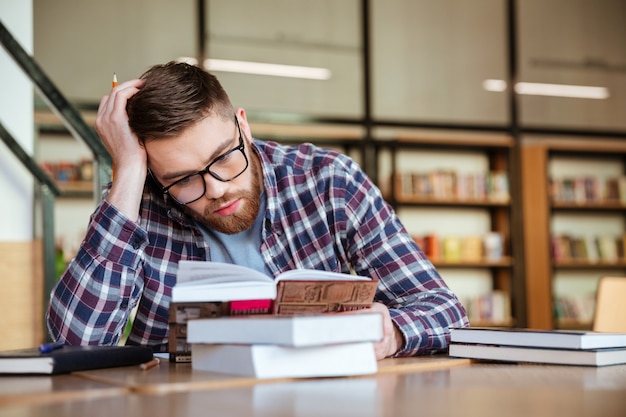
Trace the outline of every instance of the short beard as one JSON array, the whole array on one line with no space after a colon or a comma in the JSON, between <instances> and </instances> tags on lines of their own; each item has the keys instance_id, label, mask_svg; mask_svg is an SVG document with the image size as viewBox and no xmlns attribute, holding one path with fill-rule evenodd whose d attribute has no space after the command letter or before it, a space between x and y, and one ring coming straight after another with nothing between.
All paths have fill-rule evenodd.
<instances>
[{"instance_id":1,"label":"short beard","mask_svg":"<svg viewBox=\"0 0 626 417\"><path fill-rule=\"evenodd\" d=\"M251 155L251 161L250 165L252 181L250 189L243 192L229 193L218 200L211 201L202 215L187 209L187 213L210 229L222 233L232 235L250 229L254 223L260 210L262 185L261 181L262 175L258 160L255 155ZM225 217L210 214L216 209L226 202L233 200L235 198L240 198L243 204L242 211Z\"/></svg>"}]
</instances>

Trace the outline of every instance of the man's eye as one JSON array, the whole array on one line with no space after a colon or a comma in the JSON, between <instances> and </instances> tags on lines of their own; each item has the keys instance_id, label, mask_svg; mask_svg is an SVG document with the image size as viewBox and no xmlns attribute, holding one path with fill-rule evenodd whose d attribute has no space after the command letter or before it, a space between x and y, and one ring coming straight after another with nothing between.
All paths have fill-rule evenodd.
<instances>
[{"instance_id":1,"label":"man's eye","mask_svg":"<svg viewBox=\"0 0 626 417\"><path fill-rule=\"evenodd\" d=\"M183 187L190 185L193 181L193 177L195 176L191 176L183 178L182 179L176 182L176 186Z\"/></svg>"}]
</instances>

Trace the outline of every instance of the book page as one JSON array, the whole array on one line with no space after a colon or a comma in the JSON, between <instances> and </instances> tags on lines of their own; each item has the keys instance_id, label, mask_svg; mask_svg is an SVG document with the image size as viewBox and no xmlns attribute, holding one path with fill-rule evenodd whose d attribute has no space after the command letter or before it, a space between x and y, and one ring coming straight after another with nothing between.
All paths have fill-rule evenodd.
<instances>
[{"instance_id":1,"label":"book page","mask_svg":"<svg viewBox=\"0 0 626 417\"><path fill-rule=\"evenodd\" d=\"M194 285L231 284L239 283L243 286L252 282L273 284L274 280L270 277L253 269L238 265L225 263L202 261L180 261L177 276L177 285Z\"/></svg>"},{"instance_id":2,"label":"book page","mask_svg":"<svg viewBox=\"0 0 626 417\"><path fill-rule=\"evenodd\" d=\"M292 271L287 271L279 275L276 279L277 281L284 280L304 280L309 281L332 280L346 281L349 280L357 280L368 281L372 278L349 274L339 273L330 271L314 270L290 270Z\"/></svg>"}]
</instances>

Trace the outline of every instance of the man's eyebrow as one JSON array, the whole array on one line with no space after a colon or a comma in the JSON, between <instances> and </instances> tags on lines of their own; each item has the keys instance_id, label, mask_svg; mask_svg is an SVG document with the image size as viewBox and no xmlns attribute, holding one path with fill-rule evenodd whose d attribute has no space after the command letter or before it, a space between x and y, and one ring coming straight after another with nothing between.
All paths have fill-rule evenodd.
<instances>
[{"instance_id":1,"label":"man's eyebrow","mask_svg":"<svg viewBox=\"0 0 626 417\"><path fill-rule=\"evenodd\" d=\"M207 164L206 163L205 168L218 157L225 153L227 149L232 142L232 139L228 139L220 144L216 150L209 156ZM186 171L171 172L165 173L162 177L163 180L170 180L178 178L182 178L186 176L194 174L198 172L197 170L184 170Z\"/></svg>"}]
</instances>

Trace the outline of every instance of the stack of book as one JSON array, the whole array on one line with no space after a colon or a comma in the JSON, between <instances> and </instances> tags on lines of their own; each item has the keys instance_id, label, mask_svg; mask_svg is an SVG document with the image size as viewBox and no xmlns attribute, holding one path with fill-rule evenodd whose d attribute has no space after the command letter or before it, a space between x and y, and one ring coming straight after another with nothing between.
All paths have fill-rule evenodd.
<instances>
[{"instance_id":1,"label":"stack of book","mask_svg":"<svg viewBox=\"0 0 626 417\"><path fill-rule=\"evenodd\" d=\"M377 372L377 363L373 343L382 339L382 315L375 313L357 313L353 314L327 314L282 316L278 315L253 315L189 320L187 324L187 341L191 347L193 369L261 378L327 377L370 374Z\"/></svg>"},{"instance_id":2,"label":"stack of book","mask_svg":"<svg viewBox=\"0 0 626 417\"><path fill-rule=\"evenodd\" d=\"M622 364L626 363L626 333L607 333L587 331L541 330L502 328L491 328L472 327L468 328L451 328L451 340L449 348L449 355L455 357L494 361L542 363L547 364L601 366Z\"/></svg>"},{"instance_id":3,"label":"stack of book","mask_svg":"<svg viewBox=\"0 0 626 417\"><path fill-rule=\"evenodd\" d=\"M172 300L170 307L169 353L171 362L191 362L191 348L187 339L188 335L187 328L189 321L195 319L214 319L229 316L263 315L284 316L350 311L371 307L378 282L367 277L316 270L299 270L289 271L280 275L275 279L246 267L226 263L195 261L180 261L177 276L177 282L172 291Z\"/></svg>"}]
</instances>

